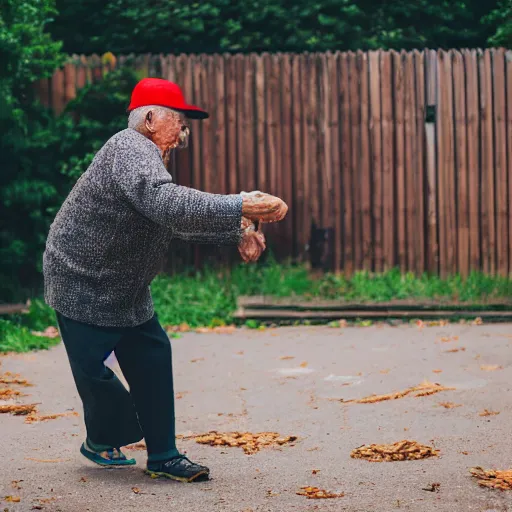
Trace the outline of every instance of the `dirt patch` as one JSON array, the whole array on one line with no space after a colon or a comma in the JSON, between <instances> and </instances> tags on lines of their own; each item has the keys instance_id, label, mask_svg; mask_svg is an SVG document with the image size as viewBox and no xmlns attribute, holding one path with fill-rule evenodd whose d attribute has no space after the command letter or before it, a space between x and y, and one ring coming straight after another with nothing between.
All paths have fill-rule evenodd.
<instances>
[{"instance_id":1,"label":"dirt patch","mask_svg":"<svg viewBox=\"0 0 512 512\"><path fill-rule=\"evenodd\" d=\"M256 453L262 448L282 446L286 444L291 444L297 440L297 436L290 436L282 437L280 434L273 432L251 433L247 432L235 432L221 433L214 431L202 435L194 436L195 441L200 444L206 444L213 446L241 447L246 454L250 455Z\"/></svg>"},{"instance_id":2,"label":"dirt patch","mask_svg":"<svg viewBox=\"0 0 512 512\"><path fill-rule=\"evenodd\" d=\"M485 470L480 467L475 467L470 469L470 472L472 476L478 479L478 484L483 487L492 488L502 490L512 490L512 469L506 470Z\"/></svg>"},{"instance_id":3,"label":"dirt patch","mask_svg":"<svg viewBox=\"0 0 512 512\"><path fill-rule=\"evenodd\" d=\"M387 462L411 460L418 460L438 456L439 451L429 446L422 445L414 441L405 440L389 445L378 445L380 444L365 445L355 449L351 453L351 457L355 459L364 459L370 462Z\"/></svg>"},{"instance_id":4,"label":"dirt patch","mask_svg":"<svg viewBox=\"0 0 512 512\"><path fill-rule=\"evenodd\" d=\"M420 397L429 396L440 392L453 390L456 388L449 388L437 383L432 383L428 381L424 381L420 385L406 389L406 390L398 392L381 395L373 395L359 399L349 400L339 400L343 403L347 404L354 403L363 404L374 403L403 398L412 394L416 397Z\"/></svg>"}]
</instances>

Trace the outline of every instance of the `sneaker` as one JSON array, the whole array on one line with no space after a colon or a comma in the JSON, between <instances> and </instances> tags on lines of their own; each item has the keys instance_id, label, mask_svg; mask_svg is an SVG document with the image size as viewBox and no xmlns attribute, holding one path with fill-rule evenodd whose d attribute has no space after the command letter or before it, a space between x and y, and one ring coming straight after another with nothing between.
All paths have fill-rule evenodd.
<instances>
[{"instance_id":1,"label":"sneaker","mask_svg":"<svg viewBox=\"0 0 512 512\"><path fill-rule=\"evenodd\" d=\"M192 482L205 481L209 479L209 470L207 467L191 462L184 454L169 460L160 462L148 462L147 468L145 473L154 478L162 477L183 482Z\"/></svg>"}]
</instances>

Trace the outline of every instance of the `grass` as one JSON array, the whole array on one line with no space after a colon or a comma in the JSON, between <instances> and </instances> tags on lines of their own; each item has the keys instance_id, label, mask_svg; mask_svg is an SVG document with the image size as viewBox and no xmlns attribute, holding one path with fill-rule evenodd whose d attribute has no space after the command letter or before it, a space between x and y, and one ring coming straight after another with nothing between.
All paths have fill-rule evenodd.
<instances>
[{"instance_id":1,"label":"grass","mask_svg":"<svg viewBox=\"0 0 512 512\"><path fill-rule=\"evenodd\" d=\"M465 279L455 276L444 279L435 276L402 274L398 269L375 275L365 272L359 272L349 279L342 275L326 274L317 279L313 278L304 267L271 263L263 265L240 265L229 271L219 271L208 269L196 274L161 275L153 282L152 289L155 308L163 325L177 325L185 323L192 327L225 325L232 323L238 295L265 295L279 297L293 297L335 299L364 303L375 303L401 299L450 301L480 304L499 299L508 299L512 294L512 281L506 278L474 273ZM30 332L43 330L50 325L56 325L53 311L40 300L33 300L28 314L14 315L0 321L0 352L14 351L19 352L48 348L54 345L58 340L35 336Z\"/></svg>"}]
</instances>

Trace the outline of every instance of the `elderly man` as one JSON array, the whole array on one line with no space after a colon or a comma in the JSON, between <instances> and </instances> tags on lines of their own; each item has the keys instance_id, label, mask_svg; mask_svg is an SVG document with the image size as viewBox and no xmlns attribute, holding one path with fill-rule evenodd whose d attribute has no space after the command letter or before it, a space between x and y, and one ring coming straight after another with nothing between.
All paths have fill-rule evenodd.
<instances>
[{"instance_id":1,"label":"elderly man","mask_svg":"<svg viewBox=\"0 0 512 512\"><path fill-rule=\"evenodd\" d=\"M51 227L44 256L45 299L56 311L59 328L69 359L74 379L83 404L87 437L81 447L81 453L96 464L121 466L136 464L121 452L121 447L145 439L148 453L147 474L188 482L209 479L209 469L191 461L177 450L175 440L174 396L170 342L154 313L149 285L159 271L171 240L177 238L192 242L228 245L237 245L245 262L257 260L265 248L263 235L253 227L256 221L272 222L283 219L288 207L279 199L259 192L239 195L215 195L176 185L167 171L165 163L174 148L186 147L189 133L188 119L204 119L209 115L197 107L187 104L179 87L165 80L144 78L134 89L129 110L128 128L115 135L103 146L64 202ZM113 351L130 387L129 392L104 362Z\"/></svg>"}]
</instances>

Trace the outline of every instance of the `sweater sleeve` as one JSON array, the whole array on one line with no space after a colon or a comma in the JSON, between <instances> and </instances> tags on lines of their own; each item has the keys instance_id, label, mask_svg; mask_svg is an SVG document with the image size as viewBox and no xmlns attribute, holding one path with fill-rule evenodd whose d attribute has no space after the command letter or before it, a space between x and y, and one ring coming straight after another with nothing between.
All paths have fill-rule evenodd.
<instances>
[{"instance_id":1,"label":"sweater sleeve","mask_svg":"<svg viewBox=\"0 0 512 512\"><path fill-rule=\"evenodd\" d=\"M126 201L141 214L152 221L169 228L176 237L186 241L207 244L230 245L238 245L241 238L242 199L241 195L223 195L207 193L174 184L170 175L164 165L157 148L147 146L147 140L142 144L129 145L118 144L114 153L114 159L112 167L112 178L122 199Z\"/></svg>"}]
</instances>

